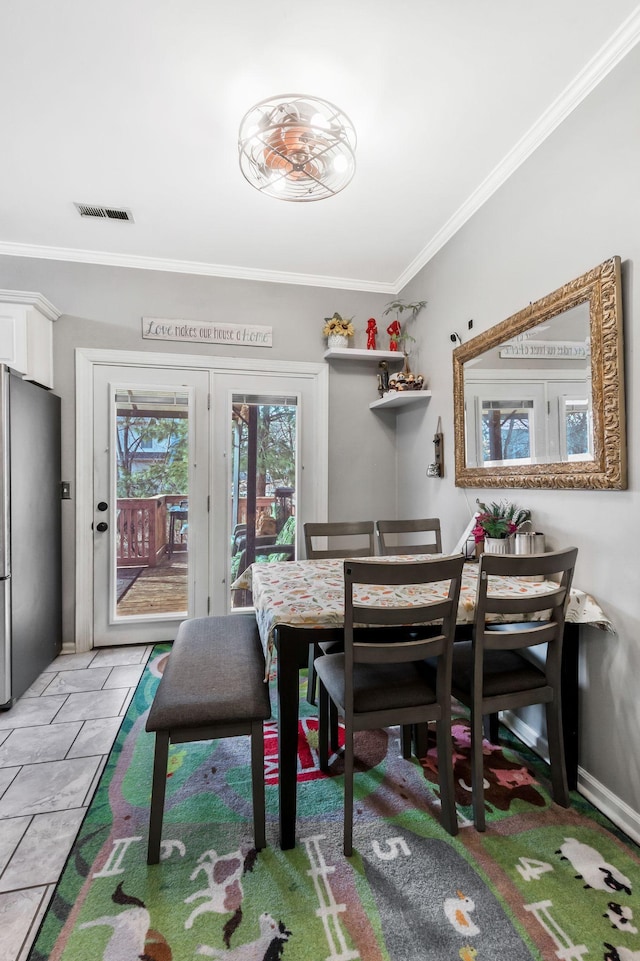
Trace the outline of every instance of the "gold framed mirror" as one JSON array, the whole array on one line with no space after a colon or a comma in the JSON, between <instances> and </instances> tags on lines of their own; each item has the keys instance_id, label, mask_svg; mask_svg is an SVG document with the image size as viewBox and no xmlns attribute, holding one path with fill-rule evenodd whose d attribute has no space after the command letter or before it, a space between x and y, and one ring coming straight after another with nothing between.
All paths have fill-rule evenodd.
<instances>
[{"instance_id":1,"label":"gold framed mirror","mask_svg":"<svg viewBox=\"0 0 640 961\"><path fill-rule=\"evenodd\" d=\"M614 257L453 350L455 458L455 484L459 487L625 489L627 485L620 257Z\"/></svg>"}]
</instances>

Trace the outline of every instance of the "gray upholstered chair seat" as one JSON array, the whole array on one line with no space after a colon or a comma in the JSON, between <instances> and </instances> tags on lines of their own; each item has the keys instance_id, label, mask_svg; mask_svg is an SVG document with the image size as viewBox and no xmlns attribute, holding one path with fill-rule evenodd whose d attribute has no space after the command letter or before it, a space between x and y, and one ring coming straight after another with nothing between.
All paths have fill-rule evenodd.
<instances>
[{"instance_id":1,"label":"gray upholstered chair seat","mask_svg":"<svg viewBox=\"0 0 640 961\"><path fill-rule=\"evenodd\" d=\"M485 696L489 697L524 690L534 690L545 687L547 683L545 673L513 650L485 651L483 670L483 688ZM456 680L456 689L471 696L473 679L473 654L471 641L463 641L455 643L453 655L453 668Z\"/></svg>"},{"instance_id":2,"label":"gray upholstered chair seat","mask_svg":"<svg viewBox=\"0 0 640 961\"><path fill-rule=\"evenodd\" d=\"M407 664L396 663L376 664L354 664L353 676L354 708L356 713L406 708L435 703L437 699L435 691L426 678L426 674L419 663L411 662ZM343 711L345 703L345 653L327 655L322 659L323 681L331 699Z\"/></svg>"}]
</instances>

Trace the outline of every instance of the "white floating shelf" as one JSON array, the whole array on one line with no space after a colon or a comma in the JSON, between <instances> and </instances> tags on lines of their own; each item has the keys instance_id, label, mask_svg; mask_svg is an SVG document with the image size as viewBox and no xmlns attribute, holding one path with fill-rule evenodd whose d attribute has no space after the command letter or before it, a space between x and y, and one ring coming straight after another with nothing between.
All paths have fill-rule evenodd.
<instances>
[{"instance_id":1,"label":"white floating shelf","mask_svg":"<svg viewBox=\"0 0 640 961\"><path fill-rule=\"evenodd\" d=\"M369 404L369 408L373 410L385 408L392 408L406 406L415 403L428 401L431 397L431 390L425 390L419 391L413 390L408 391L401 391L391 392L386 396Z\"/></svg>"},{"instance_id":2,"label":"white floating shelf","mask_svg":"<svg viewBox=\"0 0 640 961\"><path fill-rule=\"evenodd\" d=\"M404 353L397 351L371 350L367 349L349 348L330 348L325 351L324 356L324 360L335 359L341 359L361 361L378 362L385 360L404 362Z\"/></svg>"}]
</instances>

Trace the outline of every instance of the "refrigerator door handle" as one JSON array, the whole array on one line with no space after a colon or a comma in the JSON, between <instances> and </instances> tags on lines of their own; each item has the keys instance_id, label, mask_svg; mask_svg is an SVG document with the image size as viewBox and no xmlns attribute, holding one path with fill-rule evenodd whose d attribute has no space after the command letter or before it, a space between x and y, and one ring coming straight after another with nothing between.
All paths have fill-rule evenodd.
<instances>
[{"instance_id":1,"label":"refrigerator door handle","mask_svg":"<svg viewBox=\"0 0 640 961\"><path fill-rule=\"evenodd\" d=\"M11 650L11 604L10 577L0 579L0 707L8 706L12 696L12 673Z\"/></svg>"}]
</instances>

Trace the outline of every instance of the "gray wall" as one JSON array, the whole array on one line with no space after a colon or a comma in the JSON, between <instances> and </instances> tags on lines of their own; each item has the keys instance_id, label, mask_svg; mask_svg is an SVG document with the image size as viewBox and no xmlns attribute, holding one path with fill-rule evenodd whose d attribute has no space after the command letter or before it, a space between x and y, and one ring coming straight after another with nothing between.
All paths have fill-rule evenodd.
<instances>
[{"instance_id":1,"label":"gray wall","mask_svg":"<svg viewBox=\"0 0 640 961\"><path fill-rule=\"evenodd\" d=\"M636 48L626 59L505 184L401 293L408 300L427 298L429 304L419 319L419 352L434 395L425 416L406 413L398 423L399 464L415 468L398 470L399 512L409 515L436 514L444 519L445 548L450 548L469 521L476 497L507 498L532 509L536 528L545 532L552 548L573 544L580 548L575 584L595 596L617 629L615 636L590 628L583 631L581 677L580 760L582 781L599 791L602 786L634 810L640 832L640 753L637 748L640 731L640 620L638 548L640 544L640 423L637 415L640 366L638 351L640 292L634 283L634 264L640 262L640 126L637 121L640 83L640 48ZM465 341L615 254L622 258L625 341L629 489L617 492L461 490L454 486L451 332L456 330ZM446 472L441 481L424 477L438 414L443 418ZM466 327L469 318L475 322L471 334Z\"/></svg>"},{"instance_id":2,"label":"gray wall","mask_svg":"<svg viewBox=\"0 0 640 961\"><path fill-rule=\"evenodd\" d=\"M75 410L74 349L78 347L232 356L233 348L143 340L141 336L141 317L146 316L267 325L273 328L273 348L244 348L240 356L320 363L327 344L322 335L323 319L337 311L344 316L355 315L356 336L354 346L366 347L365 327L369 316L380 316L388 296L292 285L249 282L181 274L0 256L0 288L42 292L63 314L54 324L54 355L55 391L62 397L62 478L75 479ZM348 361L330 365L329 412L329 519L370 519L395 513L395 420L388 415L381 417L368 410L369 401L377 399L376 367ZM63 501L63 551L64 641L74 640L75 594L75 502Z\"/></svg>"}]
</instances>

